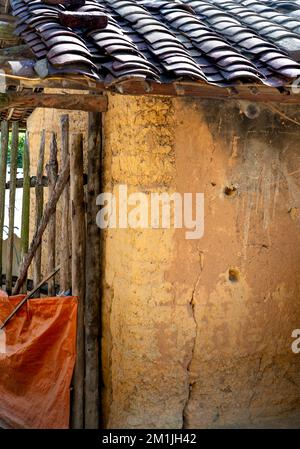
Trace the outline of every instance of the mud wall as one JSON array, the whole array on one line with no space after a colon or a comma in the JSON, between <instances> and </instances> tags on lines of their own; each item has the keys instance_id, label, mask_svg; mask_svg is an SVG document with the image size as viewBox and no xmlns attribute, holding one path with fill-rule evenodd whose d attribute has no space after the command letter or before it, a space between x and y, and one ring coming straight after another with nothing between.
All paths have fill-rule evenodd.
<instances>
[{"instance_id":1,"label":"mud wall","mask_svg":"<svg viewBox=\"0 0 300 449\"><path fill-rule=\"evenodd\" d=\"M299 147L300 127L285 117L300 121L300 115L296 107L256 108L240 102L204 101L200 99L146 98L111 96L105 119L105 191L116 191L119 184L127 184L129 191L154 192L203 192L205 196L205 234L201 240L185 240L185 230L164 229L112 229L105 232L103 357L105 386L104 401L106 425L111 428L156 428L267 427L300 426L300 356L291 352L292 330L300 327L299 290L300 237L299 207L300 195Z\"/></svg>"},{"instance_id":2,"label":"mud wall","mask_svg":"<svg viewBox=\"0 0 300 449\"><path fill-rule=\"evenodd\" d=\"M103 340L104 414L106 426L110 428L152 428L271 427L300 426L300 356L291 351L293 329L300 328L299 290L300 238L300 212L299 126L287 118L300 122L300 114L296 107L275 106L276 110L263 106L258 110L244 103L207 101L199 99L182 99L127 97L109 95L109 109L104 118L104 191L116 193L120 184L128 185L128 192L159 193L205 193L205 233L201 240L185 240L185 229L112 229L103 232ZM40 131L46 128L48 141L51 132L59 132L59 112L50 110L36 110L29 121L32 167L32 175L36 170ZM71 117L71 130L87 133L87 114L74 112Z\"/></svg>"}]
</instances>

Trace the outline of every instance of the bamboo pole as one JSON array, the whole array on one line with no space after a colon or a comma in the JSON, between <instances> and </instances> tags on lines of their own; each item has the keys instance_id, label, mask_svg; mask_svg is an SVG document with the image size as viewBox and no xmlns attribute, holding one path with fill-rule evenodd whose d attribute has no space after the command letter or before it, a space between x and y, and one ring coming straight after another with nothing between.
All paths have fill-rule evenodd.
<instances>
[{"instance_id":1,"label":"bamboo pole","mask_svg":"<svg viewBox=\"0 0 300 449\"><path fill-rule=\"evenodd\" d=\"M55 134L53 133L51 138L50 149L50 158L46 168L49 181L49 198L52 194L57 180L58 171L57 152L57 143ZM52 272L55 268L56 258L56 209L55 209L49 220L48 229L48 272ZM55 296L55 275L49 280L48 287L48 296Z\"/></svg>"},{"instance_id":2,"label":"bamboo pole","mask_svg":"<svg viewBox=\"0 0 300 449\"><path fill-rule=\"evenodd\" d=\"M16 184L17 172L18 144L19 146L19 126L18 122L12 122L12 137L10 157L10 181L9 204L9 227L8 238L7 255L6 278L6 292L10 295L12 291L12 276L14 248L14 233L15 211Z\"/></svg>"},{"instance_id":3,"label":"bamboo pole","mask_svg":"<svg viewBox=\"0 0 300 449\"><path fill-rule=\"evenodd\" d=\"M61 239L60 260L61 264L60 277L60 289L63 293L71 289L71 278L70 255L70 235L69 231L70 225L70 189L67 184L62 195L62 216ZM63 161L69 156L69 116L64 114L61 118L61 136L62 140L61 153L61 157Z\"/></svg>"},{"instance_id":4,"label":"bamboo pole","mask_svg":"<svg viewBox=\"0 0 300 449\"><path fill-rule=\"evenodd\" d=\"M37 230L38 228L43 214L44 194L42 182L44 168L45 146L45 130L43 130L41 135L41 139L39 153L39 157L37 169L37 183L35 188L36 208L35 226ZM36 253L34 257L33 277L35 286L39 284L41 280L42 276L41 269L41 259L42 249L41 244L37 249Z\"/></svg>"},{"instance_id":5,"label":"bamboo pole","mask_svg":"<svg viewBox=\"0 0 300 449\"><path fill-rule=\"evenodd\" d=\"M85 311L85 421L85 428L92 429L98 429L100 426L100 392L99 386L100 360L99 348L100 326L101 278L100 249L100 230L96 223L95 218L97 214L96 198L100 193L101 188L102 136L102 118L101 113L89 113L89 120L88 170L87 199L87 237L88 247L86 253L86 288Z\"/></svg>"},{"instance_id":6,"label":"bamboo pole","mask_svg":"<svg viewBox=\"0 0 300 449\"><path fill-rule=\"evenodd\" d=\"M72 413L72 424L73 428L78 429L84 428L84 376L85 362L84 339L84 314L85 292L85 257L86 253L85 230L86 226L85 219L84 189L83 184L83 139L82 135L77 133L72 135L70 151L70 180L71 202L72 224L72 291L73 295L78 297L77 340L77 355L73 383L74 381L74 391Z\"/></svg>"},{"instance_id":7,"label":"bamboo pole","mask_svg":"<svg viewBox=\"0 0 300 449\"><path fill-rule=\"evenodd\" d=\"M1 121L1 146L0 169L0 262L1 288L2 286L2 267L3 235L3 231L5 211L5 192L6 182L7 164L8 142L9 134L8 121Z\"/></svg>"},{"instance_id":8,"label":"bamboo pole","mask_svg":"<svg viewBox=\"0 0 300 449\"><path fill-rule=\"evenodd\" d=\"M23 156L23 187L22 210L22 215L21 238L21 260L22 262L28 251L29 243L30 212L30 161L29 142L29 138L28 133L26 133L24 149ZM25 279L23 293L27 293L27 279Z\"/></svg>"},{"instance_id":9,"label":"bamboo pole","mask_svg":"<svg viewBox=\"0 0 300 449\"><path fill-rule=\"evenodd\" d=\"M26 255L21 267L19 276L16 283L13 293L15 295L19 294L21 288L26 278L28 269L33 259L35 254L41 243L44 233L49 221L50 217L55 210L59 199L69 179L70 173L70 161L68 157L65 162L62 170L58 177L53 193L46 206L39 226L34 236L29 248L28 254Z\"/></svg>"}]
</instances>

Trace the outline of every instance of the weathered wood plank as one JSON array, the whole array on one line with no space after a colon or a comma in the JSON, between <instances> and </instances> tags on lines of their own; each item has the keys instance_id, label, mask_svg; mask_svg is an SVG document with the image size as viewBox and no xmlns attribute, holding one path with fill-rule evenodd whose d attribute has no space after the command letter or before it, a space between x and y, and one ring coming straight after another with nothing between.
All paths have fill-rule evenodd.
<instances>
[{"instance_id":1,"label":"weathered wood plank","mask_svg":"<svg viewBox=\"0 0 300 449\"><path fill-rule=\"evenodd\" d=\"M28 251L29 243L30 212L30 159L29 144L28 131L26 135L23 156L23 187L22 210L22 214L21 237L21 261L23 260ZM25 279L23 293L27 293L27 279Z\"/></svg>"},{"instance_id":2,"label":"weathered wood plank","mask_svg":"<svg viewBox=\"0 0 300 449\"><path fill-rule=\"evenodd\" d=\"M19 126L18 122L13 122L12 127L12 136L10 156L10 181L9 204L9 223L8 240L7 253L6 276L6 292L10 295L12 291L12 271L13 265L14 243L14 234L15 212L16 183L17 173L17 159L18 155L19 135Z\"/></svg>"},{"instance_id":3,"label":"weathered wood plank","mask_svg":"<svg viewBox=\"0 0 300 449\"><path fill-rule=\"evenodd\" d=\"M85 352L86 356L85 365L85 428L92 429L98 429L100 426L100 393L99 384L100 368L99 364L100 360L99 346L100 332L101 327L100 318L101 288L101 274L100 231L95 219L97 213L96 198L101 192L102 145L102 117L101 113L89 113L89 120L88 170L87 199L87 240L88 244L86 254L86 288L85 311Z\"/></svg>"},{"instance_id":4,"label":"weathered wood plank","mask_svg":"<svg viewBox=\"0 0 300 449\"><path fill-rule=\"evenodd\" d=\"M70 149L70 180L71 202L72 244L72 291L73 295L78 297L77 341L77 355L74 376L74 389L72 413L72 427L76 429L84 428L84 381L85 359L84 318L86 278L85 266L86 246L86 239L85 207L84 200L83 173L83 135L77 133L72 135Z\"/></svg>"},{"instance_id":5,"label":"weathered wood plank","mask_svg":"<svg viewBox=\"0 0 300 449\"><path fill-rule=\"evenodd\" d=\"M45 143L46 135L44 129L41 134L41 139L39 152L39 156L37 168L37 181L35 189L35 202L36 200L35 209L35 229L38 229L41 220L43 215L44 199L44 189L42 185L42 181L44 170L45 147ZM41 262L42 260L42 246L40 245L37 249L34 257L33 272L33 277L35 286L39 284L42 278Z\"/></svg>"},{"instance_id":6,"label":"weathered wood plank","mask_svg":"<svg viewBox=\"0 0 300 449\"><path fill-rule=\"evenodd\" d=\"M29 93L21 92L17 94L14 93L10 94L0 94L0 110L3 110L11 108L34 108L38 107L49 108L73 110L77 110L97 112L102 112L107 110L107 97L100 95L86 95L82 94L78 95L72 94L57 94Z\"/></svg>"},{"instance_id":7,"label":"weathered wood plank","mask_svg":"<svg viewBox=\"0 0 300 449\"><path fill-rule=\"evenodd\" d=\"M8 121L1 121L1 146L0 169L0 275L2 275L2 262L3 240L3 231L5 211L5 188L6 184L7 162L8 145L9 133Z\"/></svg>"},{"instance_id":8,"label":"weathered wood plank","mask_svg":"<svg viewBox=\"0 0 300 449\"><path fill-rule=\"evenodd\" d=\"M57 150L57 145L56 136L53 132L51 139L50 148L50 156L49 161L46 167L48 177L49 181L49 198L53 193L54 189L57 179L58 173ZM48 273L52 272L55 268L56 260L56 209L55 209L49 220L48 229ZM48 296L55 296L55 275L48 281Z\"/></svg>"},{"instance_id":9,"label":"weathered wood plank","mask_svg":"<svg viewBox=\"0 0 300 449\"><path fill-rule=\"evenodd\" d=\"M28 269L32 261L37 249L40 245L46 228L49 222L49 219L55 210L60 197L69 179L70 173L70 162L68 158L64 164L63 168L59 175L53 192L47 204L46 204L42 219L30 245L28 253L25 258L21 265L20 274L17 281L13 292L15 295L19 293L22 286L26 278Z\"/></svg>"},{"instance_id":10,"label":"weathered wood plank","mask_svg":"<svg viewBox=\"0 0 300 449\"><path fill-rule=\"evenodd\" d=\"M62 211L61 234L60 263L61 261L60 280L60 288L63 293L71 289L71 280L70 251L70 244L71 242L69 229L70 227L70 189L68 184L67 184L62 195ZM61 150L61 159L62 161L66 160L69 156L69 115L63 115L61 118L61 137L62 141Z\"/></svg>"},{"instance_id":11,"label":"weathered wood plank","mask_svg":"<svg viewBox=\"0 0 300 449\"><path fill-rule=\"evenodd\" d=\"M7 79L11 85L20 85L27 88L38 88L71 89L80 91L87 90L100 95L108 91L113 91L127 95L160 96L160 95L174 97L181 96L220 100L244 100L261 103L296 104L300 104L300 94L292 92L292 86L286 86L283 93L275 88L259 84L240 84L230 88L224 88L206 84L202 82L182 81L171 83L157 83L153 81L142 81L137 82L132 80L125 82L121 82L111 86L106 85L102 82L88 79L78 75L70 77L66 75L53 78L42 79L36 76L34 72L29 76L17 80L14 76L18 74L12 67L11 76L7 73ZM104 108L97 112L106 112ZM9 108L9 99L6 99L7 103ZM34 61L30 62L34 65Z\"/></svg>"}]
</instances>

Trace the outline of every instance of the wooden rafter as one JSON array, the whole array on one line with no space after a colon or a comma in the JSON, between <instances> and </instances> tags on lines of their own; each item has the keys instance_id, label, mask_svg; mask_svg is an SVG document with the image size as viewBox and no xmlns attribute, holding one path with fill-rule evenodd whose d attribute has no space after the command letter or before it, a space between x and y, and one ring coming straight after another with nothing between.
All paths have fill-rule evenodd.
<instances>
[{"instance_id":1,"label":"wooden rafter","mask_svg":"<svg viewBox=\"0 0 300 449\"><path fill-rule=\"evenodd\" d=\"M24 92L12 93L0 94L0 111L18 107L18 108L33 109L38 107L49 108L73 110L78 110L96 112L105 112L107 109L107 97L100 95L56 94L32 93Z\"/></svg>"}]
</instances>

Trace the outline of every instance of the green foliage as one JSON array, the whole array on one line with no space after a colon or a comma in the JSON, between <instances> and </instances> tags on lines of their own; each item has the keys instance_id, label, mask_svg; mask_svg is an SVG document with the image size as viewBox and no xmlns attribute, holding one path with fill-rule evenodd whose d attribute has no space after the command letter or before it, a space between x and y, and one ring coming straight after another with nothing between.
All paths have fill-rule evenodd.
<instances>
[{"instance_id":1,"label":"green foliage","mask_svg":"<svg viewBox=\"0 0 300 449\"><path fill-rule=\"evenodd\" d=\"M23 164L23 156L25 141L25 133L19 133L19 144L17 161L18 163L18 168L22 168ZM12 139L12 135L11 132L9 136L8 153L8 160L7 162L9 166L10 164L11 144Z\"/></svg>"}]
</instances>

